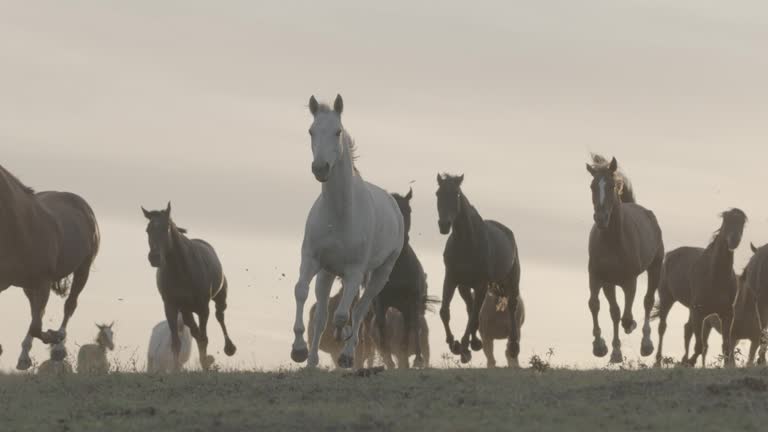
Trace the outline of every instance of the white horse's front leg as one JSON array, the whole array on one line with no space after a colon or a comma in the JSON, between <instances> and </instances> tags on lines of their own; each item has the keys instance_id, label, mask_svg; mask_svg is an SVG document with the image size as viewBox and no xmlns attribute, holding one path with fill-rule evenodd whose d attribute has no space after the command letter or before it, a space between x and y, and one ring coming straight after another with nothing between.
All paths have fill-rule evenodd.
<instances>
[{"instance_id":1,"label":"white horse's front leg","mask_svg":"<svg viewBox=\"0 0 768 432\"><path fill-rule=\"evenodd\" d=\"M317 302L315 310L314 320L310 324L313 328L312 340L310 342L310 350L308 360L308 367L316 367L319 363L319 356L318 351L319 347L319 343L327 325L328 309L329 298L335 276L327 271L321 271L316 278L315 290Z\"/></svg>"},{"instance_id":2,"label":"white horse's front leg","mask_svg":"<svg viewBox=\"0 0 768 432\"><path fill-rule=\"evenodd\" d=\"M354 300L358 295L364 276L363 272L359 271L350 271L343 277L342 286L342 297L334 315L334 325L338 330L342 330L349 320L349 311Z\"/></svg>"},{"instance_id":3,"label":"white horse's front leg","mask_svg":"<svg viewBox=\"0 0 768 432\"><path fill-rule=\"evenodd\" d=\"M313 258L303 254L300 269L299 279L295 287L296 313L295 317L294 330L295 336L291 353L291 357L294 362L301 363L308 359L308 351L304 336L305 329L303 317L305 304L309 293L309 284L311 281L320 270L320 264Z\"/></svg>"}]
</instances>

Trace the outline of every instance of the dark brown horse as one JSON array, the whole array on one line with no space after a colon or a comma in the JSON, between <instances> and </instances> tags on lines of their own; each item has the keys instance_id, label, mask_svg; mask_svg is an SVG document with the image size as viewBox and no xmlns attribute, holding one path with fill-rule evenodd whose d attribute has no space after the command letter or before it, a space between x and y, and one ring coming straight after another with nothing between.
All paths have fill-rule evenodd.
<instances>
[{"instance_id":1,"label":"dark brown horse","mask_svg":"<svg viewBox=\"0 0 768 432\"><path fill-rule=\"evenodd\" d=\"M740 244L747 219L746 214L738 208L723 212L721 227L717 230L713 239L707 248L685 247L676 249L668 253L664 261L659 287L659 301L654 315L659 317L659 348L657 352L657 365L662 361L663 338L667 327L667 315L676 301L689 308L689 319L684 328L685 348L684 363L695 365L699 355L703 354L703 322L711 315L716 314L722 322L723 334L723 352L728 366L733 364L731 353L733 347L730 341L730 331L733 319L733 305L737 289L736 275L733 269L734 251ZM688 348L692 334L696 341L693 356L689 358ZM703 367L705 360L702 356Z\"/></svg>"},{"instance_id":2,"label":"dark brown horse","mask_svg":"<svg viewBox=\"0 0 768 432\"><path fill-rule=\"evenodd\" d=\"M22 343L22 351L16 368L26 371L32 364L29 354L34 337L48 344L59 344L66 338L67 325L76 309L79 296L87 283L91 266L98 252L100 240L98 225L92 209L81 196L65 192L45 192L35 193L0 165L0 260L0 293L12 285L22 287L30 303L32 319L27 334ZM51 290L63 297L67 297L64 307L64 316L59 331L49 330L43 333L42 320ZM68 281L72 274L71 285Z\"/></svg>"},{"instance_id":3,"label":"dark brown horse","mask_svg":"<svg viewBox=\"0 0 768 432\"><path fill-rule=\"evenodd\" d=\"M750 348L747 365L750 366L754 365L755 357L759 348L758 364L762 365L766 363L766 341L764 336L768 323L766 319L768 315L768 245L759 249L752 245L753 255L743 273L737 280L737 291L733 306L734 316L730 333L733 347L741 340L750 340ZM707 348L707 338L712 328L722 334L721 324L717 316L711 316L704 321L703 336L703 356L706 356Z\"/></svg>"},{"instance_id":4,"label":"dark brown horse","mask_svg":"<svg viewBox=\"0 0 768 432\"><path fill-rule=\"evenodd\" d=\"M618 326L620 321L626 333L630 333L637 327L631 311L636 293L638 275L648 271L648 287L644 301L645 313L641 354L646 357L653 353L653 344L650 337L650 315L654 304L655 292L664 255L664 247L661 230L654 214L636 203L633 190L628 180L618 169L618 163L614 157L609 163L603 156L592 155L592 164L587 164L587 171L594 177L591 184L595 223L591 231L589 242L589 273L590 293L589 306L593 320L593 355L604 358L608 350L599 326L598 315L600 307L599 294L602 289L608 301L613 325L613 334L611 363L623 362ZM617 301L615 288L618 284L624 290L625 304L623 317Z\"/></svg>"},{"instance_id":5,"label":"dark brown horse","mask_svg":"<svg viewBox=\"0 0 768 432\"><path fill-rule=\"evenodd\" d=\"M470 342L472 350L479 351L484 346L478 336L480 310L489 288L494 290L498 295L507 298L507 311L511 320L515 320L520 292L521 267L515 237L511 230L499 222L483 219L461 189L464 176L438 175L437 203L439 218L438 225L442 235L450 234L444 252L445 276L440 314L446 334L446 341L453 354L460 355L463 363L471 361ZM467 307L468 321L461 342L455 341L450 328L450 305L457 288ZM507 342L507 357L516 361L520 351L518 326L512 326Z\"/></svg>"},{"instance_id":6,"label":"dark brown horse","mask_svg":"<svg viewBox=\"0 0 768 432\"><path fill-rule=\"evenodd\" d=\"M225 340L225 355L230 356L235 354L236 348L229 337L225 321L228 287L219 258L212 246L203 240L186 238L186 231L176 226L171 217L171 206L170 202L165 210L153 211L142 210L149 223L147 229L150 251L148 257L151 266L157 268L157 285L164 304L166 318L171 332L171 345L175 361L175 369L180 370L179 354L182 347L178 329L178 317L181 312L184 323L197 343L201 366L205 370L209 369L213 362L213 358L207 355L208 336L207 331L210 301L214 301L216 308L216 318L222 329ZM199 325L195 322L193 313L198 315Z\"/></svg>"}]
</instances>

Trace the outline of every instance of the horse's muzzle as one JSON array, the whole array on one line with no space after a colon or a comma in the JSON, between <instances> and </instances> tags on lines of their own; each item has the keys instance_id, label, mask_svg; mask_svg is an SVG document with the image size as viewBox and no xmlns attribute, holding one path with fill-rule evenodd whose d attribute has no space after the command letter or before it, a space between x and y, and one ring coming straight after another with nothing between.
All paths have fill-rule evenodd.
<instances>
[{"instance_id":1,"label":"horse's muzzle","mask_svg":"<svg viewBox=\"0 0 768 432\"><path fill-rule=\"evenodd\" d=\"M330 164L326 162L321 163L317 162L312 162L312 171L316 179L320 182L326 182L328 179L330 171Z\"/></svg>"},{"instance_id":2,"label":"horse's muzzle","mask_svg":"<svg viewBox=\"0 0 768 432\"><path fill-rule=\"evenodd\" d=\"M163 264L163 260L161 255L156 253L150 252L148 256L148 260L149 260L151 266L155 268L161 267Z\"/></svg>"},{"instance_id":3,"label":"horse's muzzle","mask_svg":"<svg viewBox=\"0 0 768 432\"><path fill-rule=\"evenodd\" d=\"M438 224L440 233L444 235L446 235L450 233L451 227L451 222L443 221L439 221Z\"/></svg>"},{"instance_id":4,"label":"horse's muzzle","mask_svg":"<svg viewBox=\"0 0 768 432\"><path fill-rule=\"evenodd\" d=\"M610 213L606 212L596 212L594 215L594 220L595 224L598 228L602 230L607 229L610 223L610 219L611 217Z\"/></svg>"}]
</instances>

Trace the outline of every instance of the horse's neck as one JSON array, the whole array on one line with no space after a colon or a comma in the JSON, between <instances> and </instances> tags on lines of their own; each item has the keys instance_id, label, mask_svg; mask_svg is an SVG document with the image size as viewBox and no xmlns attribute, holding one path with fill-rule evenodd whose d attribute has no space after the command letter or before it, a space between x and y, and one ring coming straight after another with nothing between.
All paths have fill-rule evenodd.
<instances>
[{"instance_id":1,"label":"horse's neck","mask_svg":"<svg viewBox=\"0 0 768 432\"><path fill-rule=\"evenodd\" d=\"M612 245L619 248L623 247L624 241L625 215L624 209L621 202L617 200L612 211L610 221L607 229L601 231L602 238Z\"/></svg>"},{"instance_id":2,"label":"horse's neck","mask_svg":"<svg viewBox=\"0 0 768 432\"><path fill-rule=\"evenodd\" d=\"M727 243L722 233L718 233L715 239L708 247L712 259L710 267L714 277L719 280L729 279L733 277L734 253L729 250Z\"/></svg>"},{"instance_id":3,"label":"horse's neck","mask_svg":"<svg viewBox=\"0 0 768 432\"><path fill-rule=\"evenodd\" d=\"M460 210L454 225L454 231L460 243L466 245L473 247L477 247L480 243L480 236L485 226L482 218L462 192L460 202ZM474 253L468 250L469 253Z\"/></svg>"},{"instance_id":4,"label":"horse's neck","mask_svg":"<svg viewBox=\"0 0 768 432\"><path fill-rule=\"evenodd\" d=\"M334 167L328 180L322 184L322 195L337 218L346 219L352 207L354 195L353 190L356 179L351 153L349 138L345 136L343 154Z\"/></svg>"},{"instance_id":5,"label":"horse's neck","mask_svg":"<svg viewBox=\"0 0 768 432\"><path fill-rule=\"evenodd\" d=\"M174 224L171 228L171 232L172 246L168 258L169 263L176 272L184 272L189 264L189 257L191 245L190 244L190 240L183 235Z\"/></svg>"}]
</instances>

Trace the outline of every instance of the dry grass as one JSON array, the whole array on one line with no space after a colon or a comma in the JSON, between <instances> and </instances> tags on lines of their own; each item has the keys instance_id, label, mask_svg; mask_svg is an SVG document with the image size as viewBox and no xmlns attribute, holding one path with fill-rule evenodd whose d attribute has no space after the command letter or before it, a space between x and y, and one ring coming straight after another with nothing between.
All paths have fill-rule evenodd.
<instances>
[{"instance_id":1,"label":"dry grass","mask_svg":"<svg viewBox=\"0 0 768 432\"><path fill-rule=\"evenodd\" d=\"M98 376L70 376L45 378L32 375L0 375L0 426L7 431L213 431L278 430L283 431L438 430L442 431L485 430L545 431L550 430L598 430L753 431L763 430L768 422L768 369L700 370L676 368L660 370L578 371L558 369L512 371L465 369L385 372L364 376L326 371L211 373L188 373L160 376L133 373Z\"/></svg>"}]
</instances>

